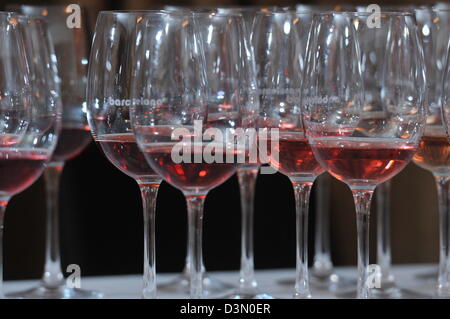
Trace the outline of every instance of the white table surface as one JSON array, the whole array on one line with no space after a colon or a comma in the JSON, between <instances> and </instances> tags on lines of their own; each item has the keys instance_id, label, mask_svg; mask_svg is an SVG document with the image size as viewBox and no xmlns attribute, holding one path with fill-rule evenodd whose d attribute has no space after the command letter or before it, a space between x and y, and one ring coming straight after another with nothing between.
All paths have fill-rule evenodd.
<instances>
[{"instance_id":1,"label":"white table surface","mask_svg":"<svg viewBox=\"0 0 450 319\"><path fill-rule=\"evenodd\" d=\"M106 298L121 299L140 298L140 292L142 285L142 277L139 275L121 275L118 276L81 277L81 288L88 289L94 289L103 292ZM436 265L401 265L393 267L393 272L396 278L398 286L422 293L431 297L435 287L436 280L427 275L428 279L420 278L426 275L436 273L437 269ZM280 280L293 279L294 273L294 269L282 269L278 270L257 270L256 275L259 284L260 290L273 296L281 298L291 298L293 291L293 286L283 285L277 282ZM22 290L36 285L38 281L28 280L24 281L6 281L4 285L4 293ZM236 284L238 281L238 271L232 271L230 272L209 272L210 276L222 280L227 283ZM356 267L336 267L336 273L338 274L356 279ZM313 298L336 298L336 296L330 293L312 288L312 294ZM171 298L186 298L186 295L170 293L158 290L158 298L164 299ZM177 274L158 274L158 282L162 283L174 278Z\"/></svg>"}]
</instances>

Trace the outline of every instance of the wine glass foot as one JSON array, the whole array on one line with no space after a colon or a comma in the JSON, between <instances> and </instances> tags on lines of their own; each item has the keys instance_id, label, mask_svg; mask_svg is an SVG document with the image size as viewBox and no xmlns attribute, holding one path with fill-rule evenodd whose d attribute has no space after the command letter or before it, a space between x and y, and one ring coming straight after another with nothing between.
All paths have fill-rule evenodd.
<instances>
[{"instance_id":1,"label":"wine glass foot","mask_svg":"<svg viewBox=\"0 0 450 319\"><path fill-rule=\"evenodd\" d=\"M310 278L310 283L311 287L321 290L324 290L332 292L336 292L350 289L356 287L356 279L344 276L338 275L333 273L327 276L319 276L312 274Z\"/></svg>"},{"instance_id":2,"label":"wine glass foot","mask_svg":"<svg viewBox=\"0 0 450 319\"><path fill-rule=\"evenodd\" d=\"M311 287L321 290L324 290L332 292L344 291L348 291L349 289L353 290L356 286L356 280L352 278L347 277L338 275L334 273L328 276L318 276L311 274L310 279L310 283ZM295 279L282 279L277 282L282 285L287 285L291 286L295 285Z\"/></svg>"},{"instance_id":3,"label":"wine glass foot","mask_svg":"<svg viewBox=\"0 0 450 319\"><path fill-rule=\"evenodd\" d=\"M238 290L233 292L232 293L221 298L222 299L276 299L276 298L268 294L255 291L256 292L242 292Z\"/></svg>"},{"instance_id":4,"label":"wine glass foot","mask_svg":"<svg viewBox=\"0 0 450 319\"><path fill-rule=\"evenodd\" d=\"M408 289L400 288L396 286L393 286L393 287L374 289L371 290L371 298L374 299L417 299L428 298L430 297L425 294L421 293Z\"/></svg>"},{"instance_id":5,"label":"wine glass foot","mask_svg":"<svg viewBox=\"0 0 450 319\"><path fill-rule=\"evenodd\" d=\"M396 286L392 286L385 288L374 288L370 290L370 299L419 299L430 298L431 296L408 289L400 288ZM347 299L352 298L356 298L356 290L349 290L351 291L339 292L335 295L340 298L345 298Z\"/></svg>"},{"instance_id":6,"label":"wine glass foot","mask_svg":"<svg viewBox=\"0 0 450 319\"><path fill-rule=\"evenodd\" d=\"M31 299L99 299L104 297L104 294L98 291L86 290L78 288L70 288L66 286L61 286L54 288L48 288L44 286L40 286L32 288L22 291L14 292L6 294L6 298Z\"/></svg>"},{"instance_id":7,"label":"wine glass foot","mask_svg":"<svg viewBox=\"0 0 450 319\"><path fill-rule=\"evenodd\" d=\"M165 291L172 292L176 292L180 293L189 294L190 284L190 280L188 274L183 274L165 283L158 284L158 289ZM224 293L224 292L234 288L234 286L230 284L226 283L214 278L209 277L208 275L204 274L203 283L203 287L204 295L208 296L216 294Z\"/></svg>"},{"instance_id":8,"label":"wine glass foot","mask_svg":"<svg viewBox=\"0 0 450 319\"><path fill-rule=\"evenodd\" d=\"M416 278L422 280L428 280L426 281L432 280L436 280L438 277L438 271L436 268L436 270L425 272L419 273L415 275Z\"/></svg>"},{"instance_id":9,"label":"wine glass foot","mask_svg":"<svg viewBox=\"0 0 450 319\"><path fill-rule=\"evenodd\" d=\"M297 293L294 293L292 298L295 299L312 299L312 297L311 293L307 292L300 293L296 292Z\"/></svg>"}]
</instances>

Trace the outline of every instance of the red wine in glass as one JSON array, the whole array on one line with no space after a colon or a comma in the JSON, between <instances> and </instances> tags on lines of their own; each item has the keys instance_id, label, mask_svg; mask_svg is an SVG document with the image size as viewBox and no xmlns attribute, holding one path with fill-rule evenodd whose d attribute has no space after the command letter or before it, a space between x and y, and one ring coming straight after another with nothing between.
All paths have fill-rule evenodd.
<instances>
[{"instance_id":1,"label":"red wine in glass","mask_svg":"<svg viewBox=\"0 0 450 319\"><path fill-rule=\"evenodd\" d=\"M427 127L425 133L420 142L416 153L413 158L413 160L418 166L437 174L449 175L450 159L450 145L449 140L444 130L440 127L435 128L435 129Z\"/></svg>"},{"instance_id":2,"label":"red wine in glass","mask_svg":"<svg viewBox=\"0 0 450 319\"><path fill-rule=\"evenodd\" d=\"M151 143L145 151L144 154L149 163L151 163L154 170L168 182L181 190L188 192L197 193L204 192L216 187L224 182L236 172L236 163L226 163L224 158L224 163L218 163L216 162L208 163L203 160L198 163L194 162L195 153L198 148L202 153L207 143L197 145L194 143L191 144L192 149L190 162L181 161L180 163L175 162L172 155L172 151L176 143Z\"/></svg>"},{"instance_id":3,"label":"red wine in glass","mask_svg":"<svg viewBox=\"0 0 450 319\"><path fill-rule=\"evenodd\" d=\"M338 179L345 182L350 185L373 187L390 179L400 172L410 161L417 149L417 147L400 139L368 138L318 138L313 141L311 145L316 157L323 167L331 174Z\"/></svg>"},{"instance_id":4,"label":"red wine in glass","mask_svg":"<svg viewBox=\"0 0 450 319\"><path fill-rule=\"evenodd\" d=\"M133 133L121 133L119 134L105 134L98 136L97 140L106 156L114 166L115 166L124 173L136 180L143 180L149 178L149 177L154 179L157 175L151 168L137 144Z\"/></svg>"},{"instance_id":5,"label":"red wine in glass","mask_svg":"<svg viewBox=\"0 0 450 319\"><path fill-rule=\"evenodd\" d=\"M88 127L72 127L68 126L62 128L56 148L53 154L51 161L54 162L64 162L71 159L75 157L82 152L85 147L91 142L91 135L90 131Z\"/></svg>"},{"instance_id":6,"label":"red wine in glass","mask_svg":"<svg viewBox=\"0 0 450 319\"><path fill-rule=\"evenodd\" d=\"M278 153L278 158L271 152L270 161L271 165L285 175L290 177L307 178L315 177L319 175L323 172L323 169L315 158L312 150L304 134L293 132L291 133L280 133L278 144L273 150Z\"/></svg>"},{"instance_id":7,"label":"red wine in glass","mask_svg":"<svg viewBox=\"0 0 450 319\"><path fill-rule=\"evenodd\" d=\"M22 191L34 183L36 179L40 176L44 169L49 158L48 152L43 150L29 149L22 149L2 148L0 151L0 194L4 194L8 196L11 196Z\"/></svg>"}]
</instances>

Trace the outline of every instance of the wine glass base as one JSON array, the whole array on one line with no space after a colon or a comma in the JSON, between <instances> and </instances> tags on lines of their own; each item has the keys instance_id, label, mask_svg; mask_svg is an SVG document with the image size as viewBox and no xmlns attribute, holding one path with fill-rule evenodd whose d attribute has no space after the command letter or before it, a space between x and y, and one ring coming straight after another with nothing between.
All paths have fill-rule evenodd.
<instances>
[{"instance_id":1,"label":"wine glass base","mask_svg":"<svg viewBox=\"0 0 450 319\"><path fill-rule=\"evenodd\" d=\"M408 289L400 288L396 286L392 286L387 288L375 288L370 290L370 299L419 299L430 298L431 296L421 293ZM357 297L356 290L350 290L352 291L340 292L336 293L336 296L340 298L352 299Z\"/></svg>"},{"instance_id":2,"label":"wine glass base","mask_svg":"<svg viewBox=\"0 0 450 319\"><path fill-rule=\"evenodd\" d=\"M221 298L222 299L276 299L276 298L270 295L265 293L255 292L251 293L251 292L246 293L238 291L236 291L232 293Z\"/></svg>"},{"instance_id":3,"label":"wine glass base","mask_svg":"<svg viewBox=\"0 0 450 319\"><path fill-rule=\"evenodd\" d=\"M371 298L374 299L419 299L426 298L430 297L426 295L412 290L401 288L400 288L396 286L392 287L383 289L372 289L371 292Z\"/></svg>"},{"instance_id":4,"label":"wine glass base","mask_svg":"<svg viewBox=\"0 0 450 319\"><path fill-rule=\"evenodd\" d=\"M190 284L190 280L187 274L183 274L165 283L158 284L158 289L165 291L172 292L176 292L180 293L189 294ZM208 296L216 294L220 294L225 292L234 288L234 286L230 284L226 283L214 278L210 278L208 275L204 274L203 283L203 288L204 296Z\"/></svg>"},{"instance_id":5,"label":"wine glass base","mask_svg":"<svg viewBox=\"0 0 450 319\"><path fill-rule=\"evenodd\" d=\"M356 279L338 275L334 273L328 276L318 276L312 275L310 278L310 283L311 287L332 292L336 292L356 287L357 282Z\"/></svg>"},{"instance_id":6,"label":"wine glass base","mask_svg":"<svg viewBox=\"0 0 450 319\"><path fill-rule=\"evenodd\" d=\"M66 286L62 286L55 288L49 288L42 286L38 286L27 290L15 292L10 293L5 295L7 298L30 299L99 299L104 297L103 293L97 291L87 290L76 288L70 288Z\"/></svg>"},{"instance_id":7,"label":"wine glass base","mask_svg":"<svg viewBox=\"0 0 450 319\"><path fill-rule=\"evenodd\" d=\"M322 290L331 291L329 292L347 291L355 288L357 283L355 279L342 276L335 274L330 275L321 277L312 275L310 277L310 286L317 289ZM282 279L277 282L282 285L287 285L291 286L295 285L295 279Z\"/></svg>"},{"instance_id":8,"label":"wine glass base","mask_svg":"<svg viewBox=\"0 0 450 319\"><path fill-rule=\"evenodd\" d=\"M416 278L422 280L430 281L431 280L436 280L438 277L438 270L436 269L437 270L427 272L419 273L415 275Z\"/></svg>"}]
</instances>

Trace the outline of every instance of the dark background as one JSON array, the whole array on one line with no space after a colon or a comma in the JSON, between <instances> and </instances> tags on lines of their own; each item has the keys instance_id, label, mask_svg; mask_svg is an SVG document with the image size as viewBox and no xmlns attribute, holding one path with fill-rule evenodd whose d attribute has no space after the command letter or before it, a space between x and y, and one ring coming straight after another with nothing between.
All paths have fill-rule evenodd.
<instances>
[{"instance_id":1,"label":"dark background","mask_svg":"<svg viewBox=\"0 0 450 319\"><path fill-rule=\"evenodd\" d=\"M61 249L63 271L68 264L75 263L81 265L82 275L100 275L134 273L141 273L143 256L142 212L139 190L136 183L109 163L95 143L91 143L81 155L67 163L62 177L60 193ZM438 262L438 237L436 189L431 174L411 164L394 179L391 204L393 263ZM295 266L295 226L294 197L291 184L287 178L279 174L258 176L255 205L255 261L257 269L291 267ZM38 278L42 274L44 257L45 194L43 178L11 200L6 213L4 241L5 264L4 269L6 279ZM240 206L237 179L234 177L210 193L206 201L204 227L204 257L206 268L210 270L225 270L238 269L240 250ZM157 204L157 267L160 272L180 272L184 263L186 243L186 205L181 193L164 182L160 188ZM337 266L356 264L356 229L354 209L351 193L343 183L333 180L330 199L331 215L331 241L333 260ZM275 5L284 6L295 5L297 1L216 1L212 0L194 1L169 1L119 0L111 1L21 1L21 3L43 4L54 3L79 3L87 6L93 30L98 10L123 9L145 9L156 8L166 5ZM311 198L311 218L310 247L313 248L314 192ZM380 6L399 4L424 4L428 2L376 1ZM336 1L316 1L303 3L332 5L340 3ZM375 227L372 227L372 258L375 252ZM349 4L369 4L375 1L348 1ZM0 6L19 2L0 0ZM372 226L376 225L376 215L372 213Z\"/></svg>"}]
</instances>

